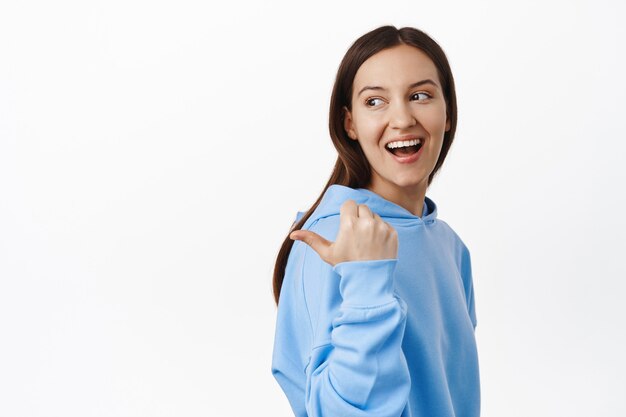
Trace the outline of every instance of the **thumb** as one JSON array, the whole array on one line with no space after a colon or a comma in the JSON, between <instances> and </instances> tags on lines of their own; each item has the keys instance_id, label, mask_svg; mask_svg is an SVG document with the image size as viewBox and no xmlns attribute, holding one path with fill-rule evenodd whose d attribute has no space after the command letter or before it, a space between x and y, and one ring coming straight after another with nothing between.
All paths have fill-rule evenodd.
<instances>
[{"instance_id":1,"label":"thumb","mask_svg":"<svg viewBox=\"0 0 626 417\"><path fill-rule=\"evenodd\" d=\"M319 254L322 259L327 263L332 264L330 261L331 246L333 242L332 242L313 232L306 230L297 230L290 233L289 238L302 241L308 245Z\"/></svg>"}]
</instances>

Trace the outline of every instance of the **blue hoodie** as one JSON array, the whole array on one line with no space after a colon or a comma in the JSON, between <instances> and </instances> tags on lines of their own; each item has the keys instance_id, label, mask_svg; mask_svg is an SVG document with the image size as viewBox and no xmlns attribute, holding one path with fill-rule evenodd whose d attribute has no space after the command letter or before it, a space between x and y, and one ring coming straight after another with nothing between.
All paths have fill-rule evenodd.
<instances>
[{"instance_id":1,"label":"blue hoodie","mask_svg":"<svg viewBox=\"0 0 626 417\"><path fill-rule=\"evenodd\" d=\"M398 236L398 258L392 259L341 262L332 267L304 242L295 241L288 258L278 308L271 372L285 393L296 416L321 417L366 416L387 417L475 417L480 415L480 390L478 357L475 336L476 319L469 250L448 224L437 218L436 204L426 196L422 218L366 189L357 189L335 184L327 189L319 205L302 227L335 242L339 227L340 207L348 198L366 206L396 229ZM299 211L296 221L305 213Z\"/></svg>"}]
</instances>

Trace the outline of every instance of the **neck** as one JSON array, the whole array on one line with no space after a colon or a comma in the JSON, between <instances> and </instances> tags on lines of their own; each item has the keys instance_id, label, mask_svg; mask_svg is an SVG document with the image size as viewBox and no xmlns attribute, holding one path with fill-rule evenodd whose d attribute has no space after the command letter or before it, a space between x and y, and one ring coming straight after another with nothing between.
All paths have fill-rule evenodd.
<instances>
[{"instance_id":1,"label":"neck","mask_svg":"<svg viewBox=\"0 0 626 417\"><path fill-rule=\"evenodd\" d=\"M383 184L372 182L365 188L404 208L415 216L422 217L427 184L426 182L415 185L405 187L395 186L390 186L390 184Z\"/></svg>"}]
</instances>

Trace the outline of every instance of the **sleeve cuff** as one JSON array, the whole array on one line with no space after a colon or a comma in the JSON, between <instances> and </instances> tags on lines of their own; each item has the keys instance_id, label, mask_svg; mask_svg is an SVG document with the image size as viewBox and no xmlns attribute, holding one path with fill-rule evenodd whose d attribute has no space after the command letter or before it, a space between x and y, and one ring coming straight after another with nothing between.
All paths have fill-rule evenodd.
<instances>
[{"instance_id":1,"label":"sleeve cuff","mask_svg":"<svg viewBox=\"0 0 626 417\"><path fill-rule=\"evenodd\" d=\"M339 288L344 304L349 305L363 307L373 307L385 304L394 300L394 284L393 278L397 262L397 259L382 259L378 260L350 261L337 263L332 269L341 276Z\"/></svg>"}]
</instances>

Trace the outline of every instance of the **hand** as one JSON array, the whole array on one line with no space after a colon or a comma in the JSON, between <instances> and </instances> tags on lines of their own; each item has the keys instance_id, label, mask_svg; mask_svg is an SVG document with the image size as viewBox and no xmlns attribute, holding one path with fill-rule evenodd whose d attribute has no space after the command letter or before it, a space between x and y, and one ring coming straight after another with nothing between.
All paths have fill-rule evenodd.
<instances>
[{"instance_id":1,"label":"hand","mask_svg":"<svg viewBox=\"0 0 626 417\"><path fill-rule=\"evenodd\" d=\"M320 258L332 266L340 262L366 260L391 259L397 258L398 244L396 229L381 219L379 215L371 212L367 205L363 204L357 205L354 200L346 200L340 208L340 226L336 241L332 242L309 230L295 230L290 235L291 239L303 241L319 254Z\"/></svg>"}]
</instances>

